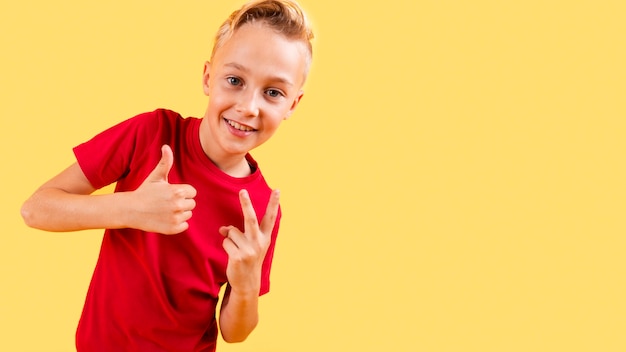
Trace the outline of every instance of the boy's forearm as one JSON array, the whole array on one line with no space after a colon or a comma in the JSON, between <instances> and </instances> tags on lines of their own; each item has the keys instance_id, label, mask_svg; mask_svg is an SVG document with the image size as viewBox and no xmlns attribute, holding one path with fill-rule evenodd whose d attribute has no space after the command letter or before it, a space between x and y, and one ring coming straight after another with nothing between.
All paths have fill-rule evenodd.
<instances>
[{"instance_id":1,"label":"boy's forearm","mask_svg":"<svg viewBox=\"0 0 626 352\"><path fill-rule=\"evenodd\" d=\"M230 286L225 295L224 301L221 308L220 315L220 328L223 339L227 342L241 342L245 340L258 324L259 317L258 314L258 291L242 292L238 292L230 289Z\"/></svg>"},{"instance_id":2,"label":"boy's forearm","mask_svg":"<svg viewBox=\"0 0 626 352\"><path fill-rule=\"evenodd\" d=\"M117 193L101 195L92 195L72 194L56 188L44 188L39 190L25 202L22 208L22 215L28 226L42 230L60 232L92 229L115 228L127 227L126 220L129 213L126 209L128 203L126 193Z\"/></svg>"}]
</instances>

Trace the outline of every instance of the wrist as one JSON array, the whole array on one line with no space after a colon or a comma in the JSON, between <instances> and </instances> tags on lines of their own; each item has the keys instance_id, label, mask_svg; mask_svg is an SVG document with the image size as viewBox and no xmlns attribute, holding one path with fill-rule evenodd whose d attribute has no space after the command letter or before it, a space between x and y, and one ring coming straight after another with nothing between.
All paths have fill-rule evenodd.
<instances>
[{"instance_id":1,"label":"wrist","mask_svg":"<svg viewBox=\"0 0 626 352\"><path fill-rule=\"evenodd\" d=\"M137 228L137 225L134 220L137 217L134 215L137 208L133 201L132 192L117 192L113 194L117 197L117 207L116 205L117 213L112 215L116 218L115 222L117 228Z\"/></svg>"},{"instance_id":2,"label":"wrist","mask_svg":"<svg viewBox=\"0 0 626 352\"><path fill-rule=\"evenodd\" d=\"M230 291L235 293L243 297L251 296L257 298L260 292L261 282L261 267L249 270L247 275L243 276L237 275L231 278L235 280L229 280Z\"/></svg>"},{"instance_id":3,"label":"wrist","mask_svg":"<svg viewBox=\"0 0 626 352\"><path fill-rule=\"evenodd\" d=\"M230 283L230 295L232 296L234 295L242 299L257 298L260 292L260 284L254 285L248 285L244 286L242 285L238 286L234 286Z\"/></svg>"}]
</instances>

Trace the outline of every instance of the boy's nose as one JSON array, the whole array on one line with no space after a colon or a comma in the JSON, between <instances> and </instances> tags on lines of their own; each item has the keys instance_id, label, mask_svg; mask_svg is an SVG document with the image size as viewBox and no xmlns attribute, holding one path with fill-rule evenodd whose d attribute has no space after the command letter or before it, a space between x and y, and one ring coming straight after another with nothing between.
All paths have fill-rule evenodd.
<instances>
[{"instance_id":1,"label":"boy's nose","mask_svg":"<svg viewBox=\"0 0 626 352\"><path fill-rule=\"evenodd\" d=\"M258 96L255 91L251 90L246 90L240 95L236 105L236 111L246 116L257 116L259 113L259 105L257 100Z\"/></svg>"}]
</instances>

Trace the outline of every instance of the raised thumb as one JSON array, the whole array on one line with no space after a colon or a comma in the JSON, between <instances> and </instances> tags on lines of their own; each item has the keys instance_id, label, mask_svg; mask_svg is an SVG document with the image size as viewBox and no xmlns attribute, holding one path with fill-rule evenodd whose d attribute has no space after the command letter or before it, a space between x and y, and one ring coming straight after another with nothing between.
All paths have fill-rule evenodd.
<instances>
[{"instance_id":1,"label":"raised thumb","mask_svg":"<svg viewBox=\"0 0 626 352\"><path fill-rule=\"evenodd\" d=\"M173 153L171 149L168 145L163 145L161 149L162 156L159 162L148 177L149 181L168 181L168 175L170 171L173 164Z\"/></svg>"}]
</instances>

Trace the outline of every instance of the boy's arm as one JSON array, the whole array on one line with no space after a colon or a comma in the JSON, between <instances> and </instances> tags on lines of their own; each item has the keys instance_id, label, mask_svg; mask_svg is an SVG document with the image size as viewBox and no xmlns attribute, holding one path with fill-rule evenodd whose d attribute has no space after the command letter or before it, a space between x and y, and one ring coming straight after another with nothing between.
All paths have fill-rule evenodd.
<instances>
[{"instance_id":1,"label":"boy's arm","mask_svg":"<svg viewBox=\"0 0 626 352\"><path fill-rule=\"evenodd\" d=\"M279 200L279 191L273 191L267 206L266 212L259 226L257 218L247 191L242 190L239 195L244 217L244 233L232 225L220 228L220 233L225 237L223 246L228 255L227 277L229 282L225 293L220 312L220 328L222 336L226 342L243 342L258 324L258 304L261 281L261 275L263 262L271 241L271 237L278 214Z\"/></svg>"},{"instance_id":2,"label":"boy's arm","mask_svg":"<svg viewBox=\"0 0 626 352\"><path fill-rule=\"evenodd\" d=\"M188 227L187 221L191 216L191 211L195 206L195 189L189 185L174 185L168 183L167 176L173 163L173 154L168 145L162 148L162 158L160 162L137 190L130 192L122 192L100 195L91 195L95 190L76 162L40 187L23 205L21 211L27 226L49 231L72 231L88 229L113 228L134 228L146 231L168 234L180 233Z\"/></svg>"},{"instance_id":3,"label":"boy's arm","mask_svg":"<svg viewBox=\"0 0 626 352\"><path fill-rule=\"evenodd\" d=\"M220 313L220 328L223 339L227 342L231 343L244 341L254 329L258 323L259 319L258 312L258 305L259 295L258 291L245 292L233 291L229 283L226 289L222 303Z\"/></svg>"}]
</instances>

